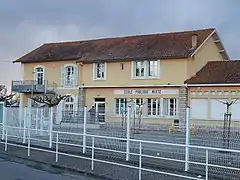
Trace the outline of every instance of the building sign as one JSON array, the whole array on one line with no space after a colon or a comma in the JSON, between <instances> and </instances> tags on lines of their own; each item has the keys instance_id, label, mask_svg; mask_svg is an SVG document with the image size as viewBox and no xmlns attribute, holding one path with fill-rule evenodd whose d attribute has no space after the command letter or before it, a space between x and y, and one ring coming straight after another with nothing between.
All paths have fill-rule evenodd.
<instances>
[{"instance_id":1,"label":"building sign","mask_svg":"<svg viewBox=\"0 0 240 180\"><path fill-rule=\"evenodd\" d=\"M169 90L165 89L128 89L126 90L114 90L114 94L129 95L155 95L160 94L158 95L163 94L178 94L178 89L167 89Z\"/></svg>"}]
</instances>

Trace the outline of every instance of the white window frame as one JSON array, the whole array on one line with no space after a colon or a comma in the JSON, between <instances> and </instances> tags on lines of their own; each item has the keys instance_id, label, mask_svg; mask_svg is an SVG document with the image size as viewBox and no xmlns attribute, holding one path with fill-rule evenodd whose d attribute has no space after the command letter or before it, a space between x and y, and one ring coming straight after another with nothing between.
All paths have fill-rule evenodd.
<instances>
[{"instance_id":1,"label":"white window frame","mask_svg":"<svg viewBox=\"0 0 240 180\"><path fill-rule=\"evenodd\" d=\"M37 65L39 66L35 66L34 69L33 73L34 77L34 80L37 84L38 85L45 85L45 67L41 65ZM42 84L38 84L38 79L38 74L42 74ZM37 72L38 67L39 68L42 68L43 71L41 72Z\"/></svg>"},{"instance_id":2,"label":"white window frame","mask_svg":"<svg viewBox=\"0 0 240 180\"><path fill-rule=\"evenodd\" d=\"M61 86L65 88L72 88L77 86L78 84L78 66L74 64L66 64L62 67L61 74ZM72 76L71 79L72 82L71 83L67 83L67 76L68 78L67 72L67 68L69 68L70 66L73 70Z\"/></svg>"},{"instance_id":3,"label":"white window frame","mask_svg":"<svg viewBox=\"0 0 240 180\"><path fill-rule=\"evenodd\" d=\"M114 112L116 113L113 113L117 116L122 116L123 114L124 109L125 111L125 98L115 98L115 108ZM123 105L122 109L121 106L121 105ZM122 103L120 102L123 101ZM118 108L118 113L117 111Z\"/></svg>"},{"instance_id":4,"label":"white window frame","mask_svg":"<svg viewBox=\"0 0 240 180\"><path fill-rule=\"evenodd\" d=\"M98 63L93 63L93 80L106 80L107 72L107 63L105 62L100 62ZM103 72L103 77L101 76L102 77L97 77L97 65L100 65L98 64L104 65L104 71L101 71L102 74Z\"/></svg>"},{"instance_id":5,"label":"white window frame","mask_svg":"<svg viewBox=\"0 0 240 180\"><path fill-rule=\"evenodd\" d=\"M162 107L163 109L162 104L162 99L158 98L148 98L147 101L147 116L150 117L158 117L162 116ZM156 112L154 115L153 106L154 102L156 102L156 107L155 112ZM150 105L150 115L149 112L149 106ZM150 100L150 104L149 104L149 100Z\"/></svg>"},{"instance_id":6,"label":"white window frame","mask_svg":"<svg viewBox=\"0 0 240 180\"><path fill-rule=\"evenodd\" d=\"M178 99L176 98L163 98L163 116L166 117L177 117L178 115ZM171 107L171 103L174 103L172 104L173 106L173 110L170 109L172 109ZM172 101L174 102L171 102Z\"/></svg>"},{"instance_id":7,"label":"white window frame","mask_svg":"<svg viewBox=\"0 0 240 180\"><path fill-rule=\"evenodd\" d=\"M160 60L148 60L144 61L132 61L132 79L153 79L160 78ZM155 67L156 75L152 76L149 75L150 71L149 70L149 62L156 62L156 65L153 67ZM144 70L142 75L138 76L136 76L137 66L138 63L143 65L141 66Z\"/></svg>"},{"instance_id":8,"label":"white window frame","mask_svg":"<svg viewBox=\"0 0 240 180\"><path fill-rule=\"evenodd\" d=\"M72 112L72 114L75 109L75 101L74 103L75 100L73 96L71 96L67 97L64 101L64 111L68 112ZM67 106L69 107L66 107Z\"/></svg>"}]
</instances>

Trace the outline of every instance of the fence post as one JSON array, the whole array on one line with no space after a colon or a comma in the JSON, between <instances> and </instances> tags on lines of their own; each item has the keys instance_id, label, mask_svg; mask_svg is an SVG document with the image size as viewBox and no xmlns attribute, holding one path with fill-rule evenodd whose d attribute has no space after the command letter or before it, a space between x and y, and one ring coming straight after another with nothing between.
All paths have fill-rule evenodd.
<instances>
[{"instance_id":1,"label":"fence post","mask_svg":"<svg viewBox=\"0 0 240 180\"><path fill-rule=\"evenodd\" d=\"M44 115L43 114L43 109L41 109L40 112L40 134L43 135L43 119Z\"/></svg>"},{"instance_id":2,"label":"fence post","mask_svg":"<svg viewBox=\"0 0 240 180\"><path fill-rule=\"evenodd\" d=\"M91 166L92 172L94 169L94 152L95 140L93 136L92 138L92 161Z\"/></svg>"},{"instance_id":3,"label":"fence post","mask_svg":"<svg viewBox=\"0 0 240 180\"><path fill-rule=\"evenodd\" d=\"M24 108L24 112L23 125L23 142L25 145L26 141L26 129L27 115L28 117L27 112L27 107Z\"/></svg>"},{"instance_id":4,"label":"fence post","mask_svg":"<svg viewBox=\"0 0 240 180\"><path fill-rule=\"evenodd\" d=\"M31 139L30 133L31 135L30 130L30 126L28 126L28 144L27 148L28 152L27 153L29 157L30 155L30 137Z\"/></svg>"},{"instance_id":5,"label":"fence post","mask_svg":"<svg viewBox=\"0 0 240 180\"><path fill-rule=\"evenodd\" d=\"M130 106L128 106L127 111L127 133L126 131L127 135L126 133L127 140L126 145L126 161L129 161L130 145Z\"/></svg>"},{"instance_id":6,"label":"fence post","mask_svg":"<svg viewBox=\"0 0 240 180\"><path fill-rule=\"evenodd\" d=\"M184 145L186 145L185 150L185 171L188 171L189 169L189 153L190 137L190 107L187 107L186 110L186 138L185 136L186 140L186 144Z\"/></svg>"},{"instance_id":7,"label":"fence post","mask_svg":"<svg viewBox=\"0 0 240 180\"><path fill-rule=\"evenodd\" d=\"M3 107L3 116L2 129L2 140L4 140L5 136L5 128L6 124L7 112L7 108L5 107Z\"/></svg>"},{"instance_id":8,"label":"fence post","mask_svg":"<svg viewBox=\"0 0 240 180\"><path fill-rule=\"evenodd\" d=\"M83 131L83 153L86 153L86 130L87 126L86 128L87 124L87 106L85 106L84 109L84 116Z\"/></svg>"},{"instance_id":9,"label":"fence post","mask_svg":"<svg viewBox=\"0 0 240 180\"><path fill-rule=\"evenodd\" d=\"M206 149L206 166L205 175L205 179L208 180L208 170L209 160L209 156L208 149Z\"/></svg>"},{"instance_id":10,"label":"fence post","mask_svg":"<svg viewBox=\"0 0 240 180\"><path fill-rule=\"evenodd\" d=\"M57 132L56 139L56 154L55 161L58 162L58 146L59 136Z\"/></svg>"},{"instance_id":11,"label":"fence post","mask_svg":"<svg viewBox=\"0 0 240 180\"><path fill-rule=\"evenodd\" d=\"M52 136L53 122L53 107L51 107L50 110L50 115L49 130L49 148L52 148Z\"/></svg>"},{"instance_id":12,"label":"fence post","mask_svg":"<svg viewBox=\"0 0 240 180\"><path fill-rule=\"evenodd\" d=\"M8 132L8 128L6 126L5 135L5 151L7 151L7 146ZM4 133L3 132L3 134L4 134Z\"/></svg>"},{"instance_id":13,"label":"fence post","mask_svg":"<svg viewBox=\"0 0 240 180\"><path fill-rule=\"evenodd\" d=\"M38 127L39 113L39 108L37 108L36 111L36 116L35 129L36 134L38 131Z\"/></svg>"},{"instance_id":14,"label":"fence post","mask_svg":"<svg viewBox=\"0 0 240 180\"><path fill-rule=\"evenodd\" d=\"M140 142L139 145L139 180L141 180L142 170L141 172L142 168L142 142Z\"/></svg>"}]
</instances>

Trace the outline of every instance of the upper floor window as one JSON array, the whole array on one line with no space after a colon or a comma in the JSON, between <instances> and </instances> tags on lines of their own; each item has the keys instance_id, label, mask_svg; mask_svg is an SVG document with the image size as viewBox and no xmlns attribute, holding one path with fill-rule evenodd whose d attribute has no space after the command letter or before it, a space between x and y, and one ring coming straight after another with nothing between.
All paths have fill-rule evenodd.
<instances>
[{"instance_id":1,"label":"upper floor window","mask_svg":"<svg viewBox=\"0 0 240 180\"><path fill-rule=\"evenodd\" d=\"M34 78L35 82L39 85L43 85L44 83L44 68L42 67L36 67L34 71Z\"/></svg>"},{"instance_id":2,"label":"upper floor window","mask_svg":"<svg viewBox=\"0 0 240 180\"><path fill-rule=\"evenodd\" d=\"M154 61L137 61L133 62L133 77L136 78L144 78L159 77L159 64L158 66L159 62L156 60Z\"/></svg>"},{"instance_id":3,"label":"upper floor window","mask_svg":"<svg viewBox=\"0 0 240 180\"><path fill-rule=\"evenodd\" d=\"M105 80L106 78L106 63L94 63L93 66L93 74L94 80Z\"/></svg>"},{"instance_id":4,"label":"upper floor window","mask_svg":"<svg viewBox=\"0 0 240 180\"><path fill-rule=\"evenodd\" d=\"M66 65L62 68L61 81L61 85L64 87L73 87L77 85L78 79L78 69L76 65Z\"/></svg>"}]
</instances>

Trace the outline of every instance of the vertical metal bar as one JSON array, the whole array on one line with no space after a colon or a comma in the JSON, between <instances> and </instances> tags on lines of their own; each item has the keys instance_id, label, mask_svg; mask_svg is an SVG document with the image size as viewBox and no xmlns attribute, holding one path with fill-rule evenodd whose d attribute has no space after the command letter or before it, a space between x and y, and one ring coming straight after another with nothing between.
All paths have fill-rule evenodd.
<instances>
[{"instance_id":1,"label":"vertical metal bar","mask_svg":"<svg viewBox=\"0 0 240 180\"><path fill-rule=\"evenodd\" d=\"M95 145L95 140L93 136L92 139L92 159L91 168L93 172L94 168L94 145L95 147L94 143Z\"/></svg>"},{"instance_id":2,"label":"vertical metal bar","mask_svg":"<svg viewBox=\"0 0 240 180\"><path fill-rule=\"evenodd\" d=\"M206 149L206 168L205 175L205 179L208 180L208 170L209 156L208 149Z\"/></svg>"},{"instance_id":3,"label":"vertical metal bar","mask_svg":"<svg viewBox=\"0 0 240 180\"><path fill-rule=\"evenodd\" d=\"M28 126L28 149L27 147L28 151L28 156L30 156L30 137L31 139L30 134L31 134L30 131L30 126Z\"/></svg>"},{"instance_id":4,"label":"vertical metal bar","mask_svg":"<svg viewBox=\"0 0 240 180\"><path fill-rule=\"evenodd\" d=\"M53 122L53 107L51 107L50 110L50 120L49 133L49 148L52 148L52 136Z\"/></svg>"},{"instance_id":5,"label":"vertical metal bar","mask_svg":"<svg viewBox=\"0 0 240 180\"><path fill-rule=\"evenodd\" d=\"M142 173L141 175L142 171L141 173L142 167L142 144L140 141L139 148L139 180L141 180L141 177Z\"/></svg>"},{"instance_id":6,"label":"vertical metal bar","mask_svg":"<svg viewBox=\"0 0 240 180\"><path fill-rule=\"evenodd\" d=\"M5 106L4 108L5 103L3 106L3 116L2 129L2 140L4 140L5 136L4 131L5 133L6 119L6 110L7 110Z\"/></svg>"},{"instance_id":7,"label":"vertical metal bar","mask_svg":"<svg viewBox=\"0 0 240 180\"><path fill-rule=\"evenodd\" d=\"M38 127L39 113L39 108L37 108L36 111L36 117L35 128L36 134L38 131Z\"/></svg>"},{"instance_id":8,"label":"vertical metal bar","mask_svg":"<svg viewBox=\"0 0 240 180\"><path fill-rule=\"evenodd\" d=\"M28 118L26 117L28 116L27 111L27 107L24 108L24 112L23 125L23 141L24 145L26 142L26 123Z\"/></svg>"},{"instance_id":9,"label":"vertical metal bar","mask_svg":"<svg viewBox=\"0 0 240 180\"><path fill-rule=\"evenodd\" d=\"M5 135L5 151L7 151L7 144L8 132L8 128L6 126ZM3 133L4 135L4 132Z\"/></svg>"},{"instance_id":10,"label":"vertical metal bar","mask_svg":"<svg viewBox=\"0 0 240 180\"><path fill-rule=\"evenodd\" d=\"M59 140L59 136L57 131L56 140L56 154L55 161L58 162L58 149L59 147L58 146L59 142L58 144Z\"/></svg>"},{"instance_id":11,"label":"vertical metal bar","mask_svg":"<svg viewBox=\"0 0 240 180\"><path fill-rule=\"evenodd\" d=\"M44 112L42 108L40 111L40 134L43 135L43 115L44 117L43 112Z\"/></svg>"},{"instance_id":12,"label":"vertical metal bar","mask_svg":"<svg viewBox=\"0 0 240 180\"><path fill-rule=\"evenodd\" d=\"M87 124L87 108L85 105L84 110L84 119L83 134L83 153L86 153L86 130L87 126L86 128Z\"/></svg>"},{"instance_id":13,"label":"vertical metal bar","mask_svg":"<svg viewBox=\"0 0 240 180\"><path fill-rule=\"evenodd\" d=\"M127 112L127 135L126 150L126 161L129 161L130 145L130 107L128 107Z\"/></svg>"},{"instance_id":14,"label":"vertical metal bar","mask_svg":"<svg viewBox=\"0 0 240 180\"><path fill-rule=\"evenodd\" d=\"M185 155L185 171L188 171L189 169L189 153L190 137L190 107L187 107L186 110L186 140Z\"/></svg>"}]
</instances>

